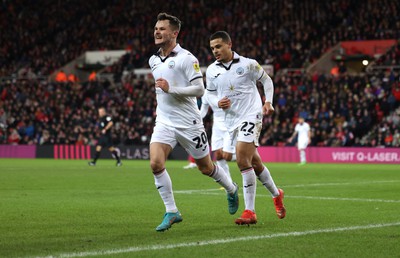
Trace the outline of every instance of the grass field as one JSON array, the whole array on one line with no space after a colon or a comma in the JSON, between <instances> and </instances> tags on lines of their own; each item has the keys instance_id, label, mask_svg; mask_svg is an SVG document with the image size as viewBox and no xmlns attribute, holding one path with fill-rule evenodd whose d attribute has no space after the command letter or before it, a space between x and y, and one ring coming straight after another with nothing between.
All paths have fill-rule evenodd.
<instances>
[{"instance_id":1,"label":"grass field","mask_svg":"<svg viewBox=\"0 0 400 258\"><path fill-rule=\"evenodd\" d=\"M184 220L168 231L160 233L154 230L161 221L165 209L155 187L148 161L125 161L122 167L117 168L112 160L99 160L97 167L88 167L86 161L0 159L0 257L202 257L400 257L400 165L355 165L309 164L299 167L295 164L268 164L277 185L285 190L285 203L287 210L287 217L281 221L276 217L272 201L266 189L259 183L257 190L256 209L259 223L250 227L234 225L234 220L243 210L242 190L239 212L233 216L228 214L225 194L215 182L194 170L182 170L185 161L168 161L167 166L174 185L175 198ZM231 163L231 172L235 181L242 185L241 178L236 165Z\"/></svg>"}]
</instances>

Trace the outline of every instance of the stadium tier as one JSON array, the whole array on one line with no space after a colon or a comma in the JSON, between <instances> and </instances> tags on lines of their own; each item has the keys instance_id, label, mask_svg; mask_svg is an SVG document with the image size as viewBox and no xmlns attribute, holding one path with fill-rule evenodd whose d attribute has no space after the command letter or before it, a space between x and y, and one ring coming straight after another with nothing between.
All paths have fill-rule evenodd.
<instances>
[{"instance_id":1,"label":"stadium tier","mask_svg":"<svg viewBox=\"0 0 400 258\"><path fill-rule=\"evenodd\" d=\"M398 1L366 1L363 5L354 0L322 2L317 0L295 1L235 1L223 4L212 1L176 1L172 3L151 1L98 1L76 5L71 1L54 2L45 0L39 8L34 2L22 1L4 1L0 7L2 35L0 41L0 144L64 144L95 145L98 134L96 107L105 105L117 121L112 133L116 144L148 144L153 127L156 103L152 89L152 79L149 74L137 75L133 72L139 68L148 68L147 60L156 50L153 43L154 16L159 12L152 7L157 4L163 11L171 12L181 18L183 24L179 39L180 43L195 54L204 67L214 60L208 45L209 34L217 30L228 30L235 39L234 50L243 55L257 59L261 64L273 66L275 91L274 102L276 109L274 116L264 118L264 125L260 139L261 145L274 146L294 145L287 142L298 116L305 116L312 128L312 146L375 146L400 147L399 116L400 89L399 82L399 66L400 52L398 44L370 65L366 73L350 74L340 61L337 74L303 73L306 69L339 42L353 40L400 39L399 19L400 5ZM48 76L89 50L125 49L128 53L104 71L111 77L95 76L93 80L82 82L67 78L66 82L49 82ZM211 130L212 119L208 115L204 121L209 134Z\"/></svg>"}]
</instances>

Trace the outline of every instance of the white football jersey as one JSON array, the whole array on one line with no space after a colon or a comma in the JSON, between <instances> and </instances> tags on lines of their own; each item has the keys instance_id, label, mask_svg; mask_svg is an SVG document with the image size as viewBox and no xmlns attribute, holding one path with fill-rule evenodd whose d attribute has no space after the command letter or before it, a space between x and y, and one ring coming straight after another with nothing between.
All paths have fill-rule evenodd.
<instances>
[{"instance_id":1,"label":"white football jersey","mask_svg":"<svg viewBox=\"0 0 400 258\"><path fill-rule=\"evenodd\" d=\"M202 104L206 105L206 106L211 108L213 112L213 121L214 121L224 124L225 117L225 113L223 109L219 108L219 107L212 104L212 101L209 100L209 93L206 91L204 95L202 96L201 101L202 99ZM225 128L225 125L224 126Z\"/></svg>"},{"instance_id":2,"label":"white football jersey","mask_svg":"<svg viewBox=\"0 0 400 258\"><path fill-rule=\"evenodd\" d=\"M302 123L304 124L297 123L295 127L295 130L298 134L298 142L308 142L308 134L310 130L310 127L308 123L304 122Z\"/></svg>"},{"instance_id":3,"label":"white football jersey","mask_svg":"<svg viewBox=\"0 0 400 258\"><path fill-rule=\"evenodd\" d=\"M162 78L168 81L170 87L188 87L194 79L202 78L202 74L200 68L197 58L188 51L177 44L169 56L165 57L160 57L159 52L149 58L149 64L155 81L156 79ZM180 95L165 93L161 88L156 88L157 107L156 112L156 123L162 123L172 127L183 128L189 128L195 125L203 123L199 111L196 97L178 96Z\"/></svg>"},{"instance_id":4,"label":"white football jersey","mask_svg":"<svg viewBox=\"0 0 400 258\"><path fill-rule=\"evenodd\" d=\"M234 52L233 61L229 64L224 64L216 61L209 66L206 71L207 85L207 90L212 91L216 91L218 99L225 97L229 98L231 102L231 108L224 110L225 120L225 124L229 131L235 130L243 121L247 120L258 121L262 121L262 104L261 97L256 86L256 82L263 77L265 72L256 60L240 56Z\"/></svg>"},{"instance_id":5,"label":"white football jersey","mask_svg":"<svg viewBox=\"0 0 400 258\"><path fill-rule=\"evenodd\" d=\"M200 111L203 118L207 114L209 106L213 112L213 122L211 140L211 150L214 151L222 148L224 152L225 151L230 153L234 153L236 149L232 145L228 131L225 124L225 114L224 110L215 105L216 104L209 99L210 95L208 90L202 97L202 105Z\"/></svg>"}]
</instances>

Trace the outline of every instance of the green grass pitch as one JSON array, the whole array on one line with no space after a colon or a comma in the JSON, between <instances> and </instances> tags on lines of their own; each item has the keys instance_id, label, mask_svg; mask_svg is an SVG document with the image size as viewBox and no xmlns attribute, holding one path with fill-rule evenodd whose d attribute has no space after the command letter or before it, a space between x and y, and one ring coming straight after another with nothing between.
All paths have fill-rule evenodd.
<instances>
[{"instance_id":1,"label":"green grass pitch","mask_svg":"<svg viewBox=\"0 0 400 258\"><path fill-rule=\"evenodd\" d=\"M267 164L277 185L284 189L287 217L281 221L277 218L270 195L260 183L257 187L256 208L258 223L249 227L235 225L233 220L243 212L242 187L240 191L240 209L234 216L228 214L226 195L213 180L200 174L196 169L182 170L187 161L167 161L167 168L172 178L176 201L184 221L161 234L154 229L162 220L164 207L154 184L148 161L124 161L123 167L115 167L115 161L100 159L96 167L89 167L86 161L72 160L30 159L0 159L0 257L230 257L400 257L400 165L392 165L308 164L304 166L293 164ZM241 176L235 164L230 163L231 173L235 181L242 185Z\"/></svg>"}]
</instances>

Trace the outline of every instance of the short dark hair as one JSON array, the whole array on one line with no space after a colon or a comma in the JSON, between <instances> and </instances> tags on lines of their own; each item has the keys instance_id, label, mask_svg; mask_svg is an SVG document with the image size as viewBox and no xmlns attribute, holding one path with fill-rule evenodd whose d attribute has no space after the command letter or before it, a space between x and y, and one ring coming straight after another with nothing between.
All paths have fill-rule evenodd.
<instances>
[{"instance_id":1,"label":"short dark hair","mask_svg":"<svg viewBox=\"0 0 400 258\"><path fill-rule=\"evenodd\" d=\"M178 31L180 31L181 25L181 21L176 17L172 15L170 15L166 13L159 13L157 17L157 21L168 20L169 20L170 25L172 29L174 29Z\"/></svg>"},{"instance_id":2,"label":"short dark hair","mask_svg":"<svg viewBox=\"0 0 400 258\"><path fill-rule=\"evenodd\" d=\"M229 34L225 31L218 31L216 32L210 36L210 41L216 39L221 38L222 40L223 41L227 43L232 41L231 40L231 39Z\"/></svg>"}]
</instances>

